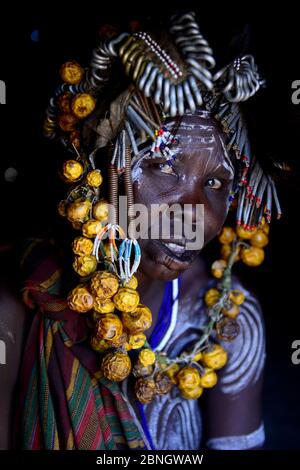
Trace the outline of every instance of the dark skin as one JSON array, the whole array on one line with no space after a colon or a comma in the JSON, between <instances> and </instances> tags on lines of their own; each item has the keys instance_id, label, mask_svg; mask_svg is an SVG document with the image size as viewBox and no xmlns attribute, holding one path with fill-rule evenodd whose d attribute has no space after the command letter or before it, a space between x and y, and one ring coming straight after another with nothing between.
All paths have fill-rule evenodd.
<instances>
[{"instance_id":1,"label":"dark skin","mask_svg":"<svg viewBox=\"0 0 300 470\"><path fill-rule=\"evenodd\" d=\"M135 202L144 204L150 210L151 204L178 204L182 207L186 204L191 204L193 208L192 221L196 224L196 214L194 207L198 204L204 204L204 245L211 241L221 229L226 218L228 207L227 202L232 182L232 172L225 168L223 164L225 160L221 134L215 123L199 117L188 117L187 122L192 125L196 125L195 129L187 131L179 126L176 136L179 142L178 155L170 170L165 158L159 156L144 160L141 165L142 171L142 178L140 182L134 184ZM157 301L152 311L157 312L159 307L164 285L163 281L174 279L185 274L184 279L193 279L195 269L198 274L199 281L205 282L205 276L203 271L199 279L199 250L189 250L182 256L178 256L167 250L160 240L140 240L142 256L138 274L140 289L143 298L153 302L153 297ZM192 143L201 131L206 140L214 141L209 143ZM188 294L193 297L193 288L189 287ZM207 130L199 130L202 125L209 126ZM195 286L194 281L189 286ZM151 295L152 288L155 296ZM197 284L196 291L200 288Z\"/></svg>"},{"instance_id":2,"label":"dark skin","mask_svg":"<svg viewBox=\"0 0 300 470\"><path fill-rule=\"evenodd\" d=\"M161 156L149 159L144 159L141 164L142 173L139 181L135 181L134 186L135 202L145 204L149 209L152 204L191 204L193 223L197 224L195 208L195 204L204 204L204 244L206 244L218 234L224 223L228 210L228 197L232 183L233 175L223 143L223 136L214 121L195 116L184 119L193 129L187 130L180 125L176 135L179 141L177 157L171 168ZM182 298L186 298L193 304L201 287L205 286L210 278L201 257L200 250L188 250L179 255L164 245L161 240L140 240L142 259L137 275L142 303L150 307L153 313L153 324L147 333L149 337L154 327L164 291L164 281L182 277ZM262 382L261 377L255 385L250 385L235 397L222 393L221 389L217 386L206 394L205 414L206 418L206 437L247 434L258 428L261 422L261 388ZM10 413L13 406L13 398L11 392L15 386L22 342L25 313L24 308L7 293L1 296L5 312L15 312L7 317L12 331L18 334L18 346L7 350L7 363L13 365L5 375L5 379L1 376L0 388L1 410L7 410L1 418L0 437L0 447L9 448ZM0 323L0 339L5 332L1 330ZM173 240L182 244L182 240ZM210 128L203 129L204 124Z\"/></svg>"},{"instance_id":3,"label":"dark skin","mask_svg":"<svg viewBox=\"0 0 300 470\"><path fill-rule=\"evenodd\" d=\"M10 286L5 282L0 287L0 339L5 342L6 350L6 364L0 364L0 400L1 404L0 411L0 449L6 449L10 448L13 430L12 427L14 408L14 404L18 375L22 354L26 329L27 314L23 305L16 297Z\"/></svg>"},{"instance_id":4,"label":"dark skin","mask_svg":"<svg viewBox=\"0 0 300 470\"><path fill-rule=\"evenodd\" d=\"M186 203L193 206L191 217L193 224L197 224L195 208L196 204L204 204L204 243L207 244L220 230L226 218L228 207L227 202L232 182L233 174L227 167L220 132L212 121L198 117L189 116L184 119L189 126L197 125L194 129L186 130L179 127L176 136L179 142L177 156L171 167L166 163L166 159L158 155L150 159L145 159L140 166L142 170L141 183L141 191L138 184L134 184L135 194L135 202L144 204L150 210L151 204L178 204L183 207ZM184 260L172 257L171 253L167 253L157 240L141 240L141 249L143 254L139 270L147 278L153 279L168 280L174 279L185 270L190 268L200 251L189 251L184 255ZM203 136L203 141L195 141L200 131ZM207 130L199 128L205 125ZM206 141L213 140L213 142L203 142Z\"/></svg>"},{"instance_id":5,"label":"dark skin","mask_svg":"<svg viewBox=\"0 0 300 470\"><path fill-rule=\"evenodd\" d=\"M204 240L205 245L217 235L221 229L227 216L228 208L227 203L233 176L226 163L222 141L222 135L216 124L211 121L213 129L210 134L215 137L213 143L193 144L193 137L204 131L197 128L191 133L192 140L186 139L187 132L179 127L177 135L180 143L180 154L174 165L174 173L169 171L162 158L154 158L142 164L143 176L142 185L135 184L135 201L144 204L149 208L152 203L181 204L204 204L205 211ZM148 337L152 332L161 303L164 290L164 281L174 279L181 275L182 283L182 298L187 297L191 304L195 301L201 286L205 286L209 278L199 252L189 253L183 262L165 251L158 241L142 240L140 244L142 249L142 259L138 273L139 287L142 302L149 306L153 313L153 326L147 331ZM206 402L206 437L244 435L254 431L258 428L261 422L261 401L262 377L255 384L248 387L234 398L223 393L218 386L208 392ZM195 116L188 121L199 126L203 125L203 120Z\"/></svg>"}]
</instances>

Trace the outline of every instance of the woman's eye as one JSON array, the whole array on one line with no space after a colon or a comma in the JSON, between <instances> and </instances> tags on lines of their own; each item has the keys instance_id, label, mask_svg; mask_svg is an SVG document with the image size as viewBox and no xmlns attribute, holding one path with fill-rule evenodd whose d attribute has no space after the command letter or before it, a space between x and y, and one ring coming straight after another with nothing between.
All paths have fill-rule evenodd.
<instances>
[{"instance_id":1,"label":"woman's eye","mask_svg":"<svg viewBox=\"0 0 300 470\"><path fill-rule=\"evenodd\" d=\"M215 178L211 178L206 181L206 186L212 189L218 189L222 188L222 183L219 179Z\"/></svg>"},{"instance_id":2,"label":"woman's eye","mask_svg":"<svg viewBox=\"0 0 300 470\"><path fill-rule=\"evenodd\" d=\"M154 168L159 169L162 173L170 175L175 175L176 177L176 174L173 168L170 164L166 163L153 163L150 165Z\"/></svg>"}]
</instances>

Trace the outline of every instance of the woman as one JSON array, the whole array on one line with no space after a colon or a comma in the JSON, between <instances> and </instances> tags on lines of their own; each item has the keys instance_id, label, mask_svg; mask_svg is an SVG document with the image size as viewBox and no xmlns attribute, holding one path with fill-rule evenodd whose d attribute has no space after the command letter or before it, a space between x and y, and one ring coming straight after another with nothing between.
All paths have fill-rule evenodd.
<instances>
[{"instance_id":1,"label":"woman","mask_svg":"<svg viewBox=\"0 0 300 470\"><path fill-rule=\"evenodd\" d=\"M19 410L17 414L18 445L31 449L116 449L120 448L197 449L204 445L217 449L246 449L262 447L264 439L261 411L261 390L264 360L264 335L262 314L257 299L236 280L230 281L231 266L238 255L248 265L258 265L263 259L263 247L267 242L267 227L263 216L270 220L272 199L280 212L274 184L251 153L246 127L238 103L254 95L262 84L251 56L239 58L227 67L212 74L215 63L211 49L201 34L193 13L172 16L170 31L125 33L106 38L94 52L90 68L86 74L77 62L66 63L61 70L62 84L48 107L45 132L49 137L59 137L73 155L63 165L63 178L73 186L58 210L82 233L73 241L74 269L80 277L80 284L75 288L74 279L61 268L65 258L53 247L41 242L29 247L24 263L24 300L36 310L24 356ZM134 202L150 210L156 204L188 206L190 225L200 231L203 220L195 208L204 204L204 245L220 233L234 195L237 201L238 239L233 229L226 228L221 232L222 258L212 265L212 277L200 253L202 246L191 250L187 233L165 237L158 222L158 239L140 236L136 242L130 231L126 239L114 212L107 225L107 203L102 200L102 175L109 166L109 202L115 210L119 204L118 191L126 193L128 216L132 228L136 228ZM203 428L198 399L206 388L205 393L205 419ZM109 245L103 243L105 233L109 233ZM176 224L171 216L171 228Z\"/></svg>"}]
</instances>

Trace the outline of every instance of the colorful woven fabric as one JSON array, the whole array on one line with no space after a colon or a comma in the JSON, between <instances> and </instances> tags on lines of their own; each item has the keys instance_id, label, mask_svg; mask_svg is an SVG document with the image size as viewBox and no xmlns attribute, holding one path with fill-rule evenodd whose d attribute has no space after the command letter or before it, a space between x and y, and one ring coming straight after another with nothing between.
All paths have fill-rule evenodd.
<instances>
[{"instance_id":1,"label":"colorful woven fabric","mask_svg":"<svg viewBox=\"0 0 300 470\"><path fill-rule=\"evenodd\" d=\"M26 278L23 293L24 300L29 307L35 311L24 354L24 360L21 372L20 395L16 419L16 445L24 449L84 449L88 450L109 449L144 449L145 445L116 383L111 382L101 377L99 355L91 349L87 340L88 330L85 317L70 310L60 295L65 286L63 285L60 259L54 246L39 241L30 247L23 266Z\"/></svg>"}]
</instances>

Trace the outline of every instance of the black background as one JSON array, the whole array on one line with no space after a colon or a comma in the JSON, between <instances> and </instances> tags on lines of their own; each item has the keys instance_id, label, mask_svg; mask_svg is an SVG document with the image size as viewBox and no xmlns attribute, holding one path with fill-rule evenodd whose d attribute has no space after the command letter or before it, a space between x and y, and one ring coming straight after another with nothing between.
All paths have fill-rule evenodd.
<instances>
[{"instance_id":1,"label":"black background","mask_svg":"<svg viewBox=\"0 0 300 470\"><path fill-rule=\"evenodd\" d=\"M258 291L265 314L267 337L267 361L264 400L264 416L267 434L267 449L300 449L300 365L292 365L291 358L293 340L300 339L299 276L300 265L299 226L299 190L300 146L299 141L300 107L291 103L292 82L300 78L300 48L295 13L287 5L274 12L274 7L263 15L261 11L248 10L244 2L236 9L221 11L217 4L209 8L201 8L198 2L189 2L197 10L201 29L223 61L232 54L242 52L244 42L240 35L247 24L251 39L245 50L254 53L262 75L267 79L268 88L253 104L252 122L256 132L253 138L259 150L276 159L287 161L293 170L277 183L284 214L282 220L272 224L266 262L255 270L248 268L247 275ZM58 71L61 64L68 59L76 59L84 65L88 64L91 51L97 42L97 33L101 23L110 22L122 23L148 13L157 18L170 15L169 8L164 2L164 8L156 1L135 8L130 2L121 7L110 2L83 3L64 7L50 3L25 9L16 6L1 16L0 79L7 83L7 104L0 107L0 153L1 274L4 279L10 275L13 281L17 276L17 269L12 257L24 237L59 234L63 228L57 217L55 207L63 192L56 172L63 157L57 148L44 141L42 134L42 123L47 102L58 80ZM17 168L18 176L14 183L5 182L3 172L8 167ZM39 41L32 41L31 35L33 31L39 31ZM229 49L230 39L237 35L241 38ZM180 5L188 6L187 2L176 2Z\"/></svg>"}]
</instances>

